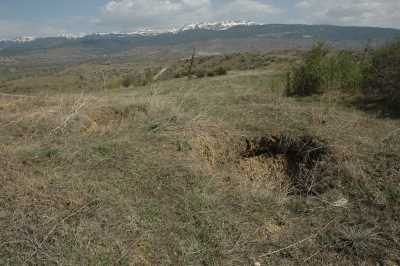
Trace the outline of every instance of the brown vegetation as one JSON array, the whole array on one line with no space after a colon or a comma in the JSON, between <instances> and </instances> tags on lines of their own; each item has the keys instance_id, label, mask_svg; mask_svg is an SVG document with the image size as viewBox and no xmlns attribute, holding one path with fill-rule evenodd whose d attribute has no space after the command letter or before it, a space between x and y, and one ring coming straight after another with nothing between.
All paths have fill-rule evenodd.
<instances>
[{"instance_id":1,"label":"brown vegetation","mask_svg":"<svg viewBox=\"0 0 400 266\"><path fill-rule=\"evenodd\" d=\"M89 90L42 90L42 85L57 86L62 79L39 78L31 88L29 97L0 97L0 265L241 265L395 265L400 263L400 192L398 188L400 172L400 155L399 120L381 119L348 106L341 92L324 94L310 98L283 98L282 73L286 66L280 62L264 69L236 72L210 79L172 79L142 86L118 87L104 90L101 76L92 77ZM29 83L27 79L7 81L1 92L23 94L18 88ZM91 68L83 67L77 71L87 82L91 76ZM108 78L119 80L120 76L106 72ZM79 79L70 68L71 80Z\"/></svg>"}]
</instances>

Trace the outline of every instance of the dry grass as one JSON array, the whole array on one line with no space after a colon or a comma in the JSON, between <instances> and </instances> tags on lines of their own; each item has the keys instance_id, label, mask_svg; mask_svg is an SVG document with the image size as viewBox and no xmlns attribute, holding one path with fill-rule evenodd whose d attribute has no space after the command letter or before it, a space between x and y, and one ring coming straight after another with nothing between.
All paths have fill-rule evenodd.
<instances>
[{"instance_id":1,"label":"dry grass","mask_svg":"<svg viewBox=\"0 0 400 266\"><path fill-rule=\"evenodd\" d=\"M35 94L31 97L0 98L0 265L256 265L297 265L307 263L311 265L369 265L398 263L400 193L398 189L400 144L397 133L400 126L397 120L382 120L345 106L339 94L299 100L284 98L276 80L280 75L273 68L266 71L232 72L226 76L199 80L180 79L161 82L145 87L86 93L55 93L47 95ZM293 181L287 170L289 161L286 153L282 152L269 156L242 156L248 150L246 141L261 137L283 135L297 141L304 135L323 140L333 160L322 160L318 167L323 170L324 189L313 193L294 193Z\"/></svg>"},{"instance_id":2,"label":"dry grass","mask_svg":"<svg viewBox=\"0 0 400 266\"><path fill-rule=\"evenodd\" d=\"M269 196L274 197L280 202L284 202L288 194L289 188L288 176L285 171L287 162L285 158L281 157L271 158L264 158L260 157L254 158L243 158L241 155L245 149L245 142L243 137L238 132L234 133L234 130L228 130L221 126L211 124L207 124L203 122L198 122L195 127L193 124L190 129L185 132L190 144L192 148L192 164L200 169L203 174L210 175L220 178L221 187L235 189L246 195L269 194Z\"/></svg>"}]
</instances>

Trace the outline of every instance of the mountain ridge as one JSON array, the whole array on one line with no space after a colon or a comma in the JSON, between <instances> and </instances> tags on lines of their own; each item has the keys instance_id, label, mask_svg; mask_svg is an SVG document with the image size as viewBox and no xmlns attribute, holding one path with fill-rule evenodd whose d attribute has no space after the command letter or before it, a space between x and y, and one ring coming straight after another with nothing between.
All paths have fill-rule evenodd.
<instances>
[{"instance_id":1,"label":"mountain ridge","mask_svg":"<svg viewBox=\"0 0 400 266\"><path fill-rule=\"evenodd\" d=\"M118 36L120 37L125 36L129 37L136 36L155 36L165 34L175 34L187 31L201 30L218 31L225 31L235 27L274 26L280 25L283 26L294 26L317 27L327 27L350 28L386 30L400 31L400 29L398 29L387 27L359 26L344 26L325 24L271 24L259 23L247 20L228 20L224 21L202 22L187 24L179 28L160 29L156 28L144 28L133 31L129 31L125 32L121 31L104 32L82 33L75 34L71 33L61 33L57 35L40 37L30 36L21 36L11 39L0 39L0 43L27 43L43 39L65 38L66 39L80 39L95 36Z\"/></svg>"},{"instance_id":2,"label":"mountain ridge","mask_svg":"<svg viewBox=\"0 0 400 266\"><path fill-rule=\"evenodd\" d=\"M21 36L11 39L0 39L0 42L11 42L20 43L31 42L40 39L56 38L77 39L92 36L120 35L135 36L133 35L146 36L153 36L168 33L177 33L185 31L194 30L212 30L216 31L225 30L238 26L243 26L266 25L251 21L243 20L228 20L224 21L202 22L187 24L179 28L162 29L152 28L145 28L134 31L122 32L104 32L82 33L78 34L68 33L62 33L57 35L51 36L42 37L26 36Z\"/></svg>"},{"instance_id":3,"label":"mountain ridge","mask_svg":"<svg viewBox=\"0 0 400 266\"><path fill-rule=\"evenodd\" d=\"M376 47L400 37L400 29L346 26L323 25L285 24L260 24L245 21L233 22L223 22L189 24L178 29L162 30L148 29L127 33L97 33L75 37L68 36L49 37L17 42L4 41L0 43L0 56L32 56L36 58L55 61L75 60L79 58L83 60L111 56L125 57L129 55L142 56L153 55L162 50L161 57L167 54L184 55L194 47L208 53L263 52L286 49L308 49L316 42L321 41L340 49L359 49L369 45Z\"/></svg>"}]
</instances>

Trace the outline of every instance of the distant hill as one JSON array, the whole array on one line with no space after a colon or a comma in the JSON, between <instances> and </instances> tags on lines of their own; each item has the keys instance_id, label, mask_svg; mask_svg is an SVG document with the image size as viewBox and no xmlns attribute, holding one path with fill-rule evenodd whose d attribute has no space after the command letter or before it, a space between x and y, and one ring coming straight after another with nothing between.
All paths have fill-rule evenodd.
<instances>
[{"instance_id":1,"label":"distant hill","mask_svg":"<svg viewBox=\"0 0 400 266\"><path fill-rule=\"evenodd\" d=\"M245 23L229 24L223 23L217 24L195 24L189 25L179 30L173 30L165 32L159 32L131 33L127 34L113 33L94 34L76 38L64 37L57 37L9 41L0 41L0 56L31 56L56 60L71 60L95 58L99 56L128 56L135 53L135 49L142 48L141 53L152 53L166 47L175 48L177 53L194 46L206 52L215 53L224 53L244 51L266 51L278 49L297 49L308 48L317 41L324 41L338 48L350 48L355 49L364 47L368 44L373 46L377 46L396 38L400 38L400 30L387 28L363 27L349 27L325 25L296 25L274 24L261 25L253 23Z\"/></svg>"}]
</instances>

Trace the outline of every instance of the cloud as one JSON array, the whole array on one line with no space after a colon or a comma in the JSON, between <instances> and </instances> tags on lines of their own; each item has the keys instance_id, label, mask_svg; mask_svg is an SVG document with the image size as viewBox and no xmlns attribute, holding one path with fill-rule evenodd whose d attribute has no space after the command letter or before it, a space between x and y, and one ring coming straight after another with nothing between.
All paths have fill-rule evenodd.
<instances>
[{"instance_id":1,"label":"cloud","mask_svg":"<svg viewBox=\"0 0 400 266\"><path fill-rule=\"evenodd\" d=\"M48 36L57 35L62 29L47 25L41 25L35 24L37 23L9 20L0 20L0 37L6 39L10 38L14 38L18 36Z\"/></svg>"},{"instance_id":2,"label":"cloud","mask_svg":"<svg viewBox=\"0 0 400 266\"><path fill-rule=\"evenodd\" d=\"M147 26L167 27L180 25L194 22L203 21L229 19L246 19L267 20L274 17L283 11L268 3L252 0L215 1L209 0L114 0L107 3L102 9L98 24L102 26L112 26L128 28L135 28Z\"/></svg>"},{"instance_id":3,"label":"cloud","mask_svg":"<svg viewBox=\"0 0 400 266\"><path fill-rule=\"evenodd\" d=\"M284 11L272 5L267 3L263 3L251 0L234 0L236 1L231 1L227 3L220 9L215 12L216 18L236 19L240 19L240 20L244 19L257 20L260 22L267 22L268 19L277 18L277 15L281 15Z\"/></svg>"},{"instance_id":4,"label":"cloud","mask_svg":"<svg viewBox=\"0 0 400 266\"><path fill-rule=\"evenodd\" d=\"M300 20L307 23L330 24L348 25L371 26L396 27L400 27L400 0L394 0L326 0L322 1L318 0L302 0L297 3L296 7L299 12Z\"/></svg>"},{"instance_id":5,"label":"cloud","mask_svg":"<svg viewBox=\"0 0 400 266\"><path fill-rule=\"evenodd\" d=\"M70 17L66 19L58 19L36 20L20 20L0 19L0 39L12 39L18 37L24 36L45 37L54 36L58 36L62 34L77 33L91 32L93 27L94 23L91 18L83 17Z\"/></svg>"},{"instance_id":6,"label":"cloud","mask_svg":"<svg viewBox=\"0 0 400 266\"><path fill-rule=\"evenodd\" d=\"M0 19L0 38L11 38L28 35L39 36L50 36L62 33L75 33L101 31L128 31L146 27L165 28L176 27L195 22L229 20L252 20L262 23L296 23L376 26L400 28L400 0L287 0L283 1L279 0L105 0L105 4L101 6L93 6L93 13L83 17L76 17L72 14L66 14L65 18L44 18L32 16L32 21L20 18Z\"/></svg>"}]
</instances>

